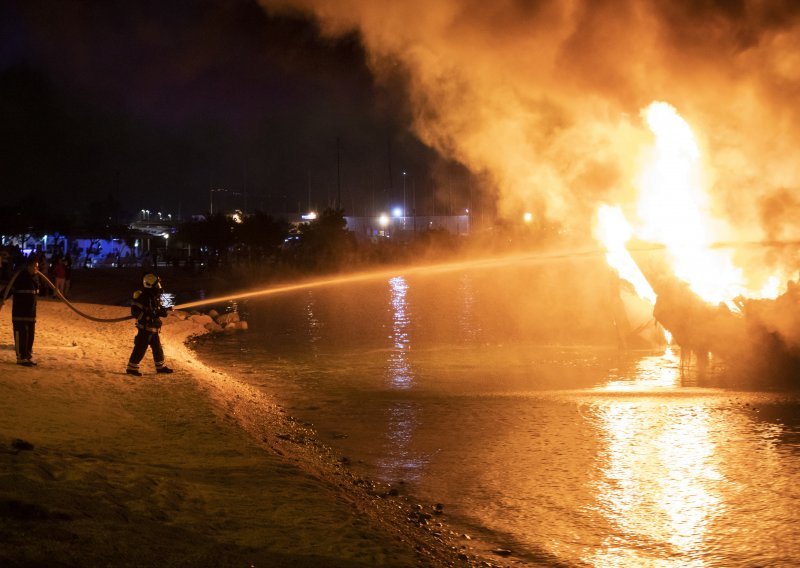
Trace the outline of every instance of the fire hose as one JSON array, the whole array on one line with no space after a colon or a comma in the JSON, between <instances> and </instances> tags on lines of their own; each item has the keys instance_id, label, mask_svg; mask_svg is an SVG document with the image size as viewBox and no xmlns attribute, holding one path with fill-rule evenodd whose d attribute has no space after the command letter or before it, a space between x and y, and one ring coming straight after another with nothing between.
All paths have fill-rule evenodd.
<instances>
[{"instance_id":1,"label":"fire hose","mask_svg":"<svg viewBox=\"0 0 800 568\"><path fill-rule=\"evenodd\" d=\"M72 310L79 315L91 321L103 323L114 323L134 319L132 315L115 318L101 318L85 313L79 309L67 299L63 295L60 291L43 273L36 271L40 278L51 288L58 298L62 301ZM6 287L0 306L1 309L11 290L14 282L19 274L27 268L22 268L13 275Z\"/></svg>"}]
</instances>

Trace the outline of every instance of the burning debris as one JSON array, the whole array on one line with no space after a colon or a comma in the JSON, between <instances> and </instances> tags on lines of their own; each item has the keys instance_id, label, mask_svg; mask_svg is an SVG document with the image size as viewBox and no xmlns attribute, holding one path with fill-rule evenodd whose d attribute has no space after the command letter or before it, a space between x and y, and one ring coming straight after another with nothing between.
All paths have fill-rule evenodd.
<instances>
[{"instance_id":1,"label":"burning debris","mask_svg":"<svg viewBox=\"0 0 800 568\"><path fill-rule=\"evenodd\" d=\"M774 299L749 299L741 295L734 299L732 308L726 303L711 304L692 291L688 283L665 273L656 274L645 269L656 295L653 317L671 336L672 342L681 348L681 366L686 365L691 357L695 358L700 373L704 373L712 354L740 368L765 370L783 378L800 366L800 287L793 281L789 281L786 292Z\"/></svg>"},{"instance_id":2,"label":"burning debris","mask_svg":"<svg viewBox=\"0 0 800 568\"><path fill-rule=\"evenodd\" d=\"M636 230L629 224L621 207L603 206L599 208L595 233L606 249L606 261L635 289L638 296L653 306L652 315L681 349L682 367L694 356L701 373L705 371L711 354L745 368L758 367L778 371L791 369L800 363L800 292L794 281L781 271L764 272L756 262L747 266L747 272L735 263L737 246L714 246L713 238L725 224L709 215L704 188L699 148L690 127L670 105L654 102L643 114L656 139L650 160L641 177ZM780 294L778 283L789 280L785 292ZM736 233L727 226L728 234Z\"/></svg>"}]
</instances>

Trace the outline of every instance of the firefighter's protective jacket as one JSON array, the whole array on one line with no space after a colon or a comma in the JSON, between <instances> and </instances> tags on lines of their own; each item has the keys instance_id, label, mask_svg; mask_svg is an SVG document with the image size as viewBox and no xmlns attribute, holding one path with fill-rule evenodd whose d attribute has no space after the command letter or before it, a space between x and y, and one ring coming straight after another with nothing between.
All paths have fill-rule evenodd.
<instances>
[{"instance_id":1,"label":"firefighter's protective jacket","mask_svg":"<svg viewBox=\"0 0 800 568\"><path fill-rule=\"evenodd\" d=\"M167 316L167 311L161 303L161 294L160 290L152 289L147 289L134 292L131 304L131 314L136 320L136 328L150 332L159 333L162 323L160 318Z\"/></svg>"},{"instance_id":2,"label":"firefighter's protective jacket","mask_svg":"<svg viewBox=\"0 0 800 568\"><path fill-rule=\"evenodd\" d=\"M17 322L36 322L36 317L37 297L39 293L40 283L38 276L30 274L27 269L22 269L15 279L11 288L10 293L13 297L12 316L12 321Z\"/></svg>"}]
</instances>

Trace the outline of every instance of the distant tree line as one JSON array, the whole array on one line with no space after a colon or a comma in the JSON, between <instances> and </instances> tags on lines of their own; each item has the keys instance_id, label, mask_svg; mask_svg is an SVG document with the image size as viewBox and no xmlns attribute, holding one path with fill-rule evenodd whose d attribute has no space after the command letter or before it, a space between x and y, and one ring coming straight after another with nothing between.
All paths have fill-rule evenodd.
<instances>
[{"instance_id":1,"label":"distant tree line","mask_svg":"<svg viewBox=\"0 0 800 568\"><path fill-rule=\"evenodd\" d=\"M292 228L285 220L280 220L262 212L257 212L237 219L223 214L209 215L202 219L181 224L175 236L176 244L185 250L199 251L191 256L206 260L214 265L246 265L252 267L277 267L305 272L320 272L337 270L362 262L354 235L347 230L343 210L327 209L316 219Z\"/></svg>"},{"instance_id":2,"label":"distant tree line","mask_svg":"<svg viewBox=\"0 0 800 568\"><path fill-rule=\"evenodd\" d=\"M325 209L317 219L296 226L260 211L237 218L222 214L206 215L196 220L180 223L170 237L168 245L154 248L162 262L185 265L190 260L198 266L217 268L237 268L253 272L254 276L263 276L265 271L311 272L316 273L342 270L370 264L402 261L412 255L411 246L395 244L386 239L377 242L359 243L352 232L347 231L343 209ZM135 215L122 211L120 204L110 195L105 199L91 201L69 210L55 210L44 200L28 197L13 205L0 207L0 232L5 235L39 239L46 235L70 239L83 238L91 241L122 239L132 248L135 240L148 237L120 220L131 220ZM433 242L442 242L453 236L433 232L420 234L418 246L429 246Z\"/></svg>"},{"instance_id":3,"label":"distant tree line","mask_svg":"<svg viewBox=\"0 0 800 568\"><path fill-rule=\"evenodd\" d=\"M456 256L467 250L497 251L523 247L540 246L557 233L554 229L535 232L521 232L519 226L496 224L492 230L466 238L455 235L445 230L428 230L415 233L413 240L400 242L390 238L357 239L347 228L343 209L326 209L314 220L295 226L260 211L237 218L222 214L208 215L197 220L180 223L166 246L157 249L161 260L169 263L235 270L260 278L270 274L322 273L355 269L378 264L436 261ZM109 239L123 239L131 248L135 239L143 237L119 219L130 219L134 215L121 213L120 206L110 194L106 199L88 202L74 211L53 211L46 202L30 197L13 206L0 207L0 230L1 234L40 237L47 234L70 238Z\"/></svg>"}]
</instances>

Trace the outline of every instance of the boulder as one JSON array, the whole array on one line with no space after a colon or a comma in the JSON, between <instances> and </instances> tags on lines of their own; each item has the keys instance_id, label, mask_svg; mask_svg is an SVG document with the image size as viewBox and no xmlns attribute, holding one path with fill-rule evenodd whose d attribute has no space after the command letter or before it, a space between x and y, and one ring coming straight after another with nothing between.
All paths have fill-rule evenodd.
<instances>
[{"instance_id":1,"label":"boulder","mask_svg":"<svg viewBox=\"0 0 800 568\"><path fill-rule=\"evenodd\" d=\"M218 333L223 331L223 329L220 325L213 321L210 321L204 325L204 328L213 333Z\"/></svg>"},{"instance_id":2,"label":"boulder","mask_svg":"<svg viewBox=\"0 0 800 568\"><path fill-rule=\"evenodd\" d=\"M205 326L211 323L215 323L213 319L208 315L201 314L199 315L193 315L190 319L194 322Z\"/></svg>"},{"instance_id":3,"label":"boulder","mask_svg":"<svg viewBox=\"0 0 800 568\"><path fill-rule=\"evenodd\" d=\"M228 313L219 315L216 319L217 323L224 326L230 323L235 323L240 321L240 315L236 312L232 312Z\"/></svg>"}]
</instances>

